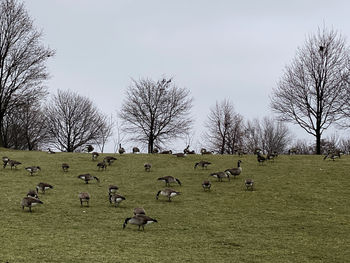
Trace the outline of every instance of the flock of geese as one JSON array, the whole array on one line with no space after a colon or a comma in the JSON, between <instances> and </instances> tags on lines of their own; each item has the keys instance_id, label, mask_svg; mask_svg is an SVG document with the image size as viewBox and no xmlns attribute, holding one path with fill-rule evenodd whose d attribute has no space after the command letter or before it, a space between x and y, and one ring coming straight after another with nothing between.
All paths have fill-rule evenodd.
<instances>
[{"instance_id":1,"label":"flock of geese","mask_svg":"<svg viewBox=\"0 0 350 263\"><path fill-rule=\"evenodd\" d=\"M41 182L36 186L36 190L30 190L21 202L22 209L27 208L32 212L32 207L43 203L38 196L39 191L43 194L48 190L53 188L53 186L47 183ZM144 226L148 224L157 222L157 220L146 215L144 208L140 207L134 209L133 213L134 213L133 217L126 218L123 224L123 230L129 222L129 224L137 225L139 230L144 230ZM183 185L179 179L172 176L164 176L157 179L164 182L166 188L158 191L156 195L156 200L158 200L160 196L164 196L170 203L172 198L181 194L182 193L169 187L173 184ZM216 178L220 183L224 178L230 181L231 177L235 178L241 174L242 170L241 165L242 161L238 159L237 167L227 169L223 171L211 173L209 176ZM109 202L116 207L127 198L118 193L118 186L110 184L108 190ZM103 160L97 164L98 170L106 170L116 159L114 156L106 156ZM91 198L90 194L87 192L80 192L78 196L81 206L89 206L89 202ZM100 182L99 178L90 174L80 174L77 178L82 180L87 184L93 180ZM16 167L22 163L12 160L7 157L3 157L3 168L9 165L11 169ZM41 171L40 166L32 166L24 168L32 175ZM211 163L207 161L202 161L195 163L194 168L201 167L206 170ZM246 190L253 190L254 183L253 179L245 179ZM211 183L208 179L202 182L203 191L210 191L211 187ZM150 172L152 167L151 163L145 163L144 168L146 172ZM62 163L62 168L63 172L67 173L69 169L69 165L66 163ZM92 160L97 160L99 154L96 152L92 152ZM49 151L50 154L55 152Z\"/></svg>"}]
</instances>

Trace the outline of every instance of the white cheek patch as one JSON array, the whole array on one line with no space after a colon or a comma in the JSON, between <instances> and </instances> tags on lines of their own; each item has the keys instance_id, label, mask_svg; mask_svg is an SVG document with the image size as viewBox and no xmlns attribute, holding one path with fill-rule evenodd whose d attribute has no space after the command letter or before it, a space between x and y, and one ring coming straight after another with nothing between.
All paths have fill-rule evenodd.
<instances>
[{"instance_id":1,"label":"white cheek patch","mask_svg":"<svg viewBox=\"0 0 350 263\"><path fill-rule=\"evenodd\" d=\"M171 193L170 196L172 197L177 195L177 193Z\"/></svg>"}]
</instances>

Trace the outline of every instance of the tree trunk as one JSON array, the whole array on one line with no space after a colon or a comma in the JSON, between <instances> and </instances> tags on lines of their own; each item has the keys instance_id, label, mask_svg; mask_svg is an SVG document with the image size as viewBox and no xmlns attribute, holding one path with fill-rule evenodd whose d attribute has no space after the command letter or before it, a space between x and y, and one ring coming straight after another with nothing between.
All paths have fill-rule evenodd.
<instances>
[{"instance_id":1,"label":"tree trunk","mask_svg":"<svg viewBox=\"0 0 350 263\"><path fill-rule=\"evenodd\" d=\"M316 131L316 154L319 154L317 155L321 154L321 135L319 131Z\"/></svg>"},{"instance_id":2,"label":"tree trunk","mask_svg":"<svg viewBox=\"0 0 350 263\"><path fill-rule=\"evenodd\" d=\"M148 153L152 153L153 152L154 144L154 140L153 136L150 136L148 142Z\"/></svg>"}]
</instances>

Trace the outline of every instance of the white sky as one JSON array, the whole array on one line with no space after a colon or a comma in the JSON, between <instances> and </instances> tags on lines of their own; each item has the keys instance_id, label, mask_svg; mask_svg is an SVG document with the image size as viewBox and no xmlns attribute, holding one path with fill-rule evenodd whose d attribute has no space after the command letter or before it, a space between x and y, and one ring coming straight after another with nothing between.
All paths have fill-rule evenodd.
<instances>
[{"instance_id":1,"label":"white sky","mask_svg":"<svg viewBox=\"0 0 350 263\"><path fill-rule=\"evenodd\" d=\"M284 66L290 63L298 46L302 46L307 35L313 33L324 24L337 30L350 41L350 1L299 0L295 1L270 0L241 1L167 0L123 0L24 0L25 5L36 26L44 32L44 42L57 52L48 65L52 78L46 83L52 93L59 89L69 89L89 97L106 114L116 114L120 107L131 78L138 79L144 77L158 79L164 76L174 77L174 82L179 86L189 88L194 99L193 114L195 118L196 138L200 135L210 108L218 101L228 98L234 103L236 111L248 119L261 118L272 114L269 108L269 95L283 73ZM300 138L313 138L294 125L293 132ZM113 148L111 142L106 150L111 152ZM185 142L177 150L183 149Z\"/></svg>"}]
</instances>

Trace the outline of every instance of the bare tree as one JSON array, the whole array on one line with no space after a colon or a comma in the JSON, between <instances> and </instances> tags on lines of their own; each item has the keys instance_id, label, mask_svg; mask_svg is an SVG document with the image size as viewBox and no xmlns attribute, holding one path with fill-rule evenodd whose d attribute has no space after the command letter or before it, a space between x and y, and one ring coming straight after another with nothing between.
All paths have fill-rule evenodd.
<instances>
[{"instance_id":1,"label":"bare tree","mask_svg":"<svg viewBox=\"0 0 350 263\"><path fill-rule=\"evenodd\" d=\"M234 106L229 100L225 100L219 103L217 101L215 107L211 108L209 114L208 119L205 125L206 131L203 136L209 144L209 148L220 154L228 153L233 154L238 141L241 135L241 131L243 131L242 122L242 117L234 111Z\"/></svg>"},{"instance_id":2,"label":"bare tree","mask_svg":"<svg viewBox=\"0 0 350 263\"><path fill-rule=\"evenodd\" d=\"M263 150L264 146L263 145L263 135L262 130L259 119L255 119L251 121L249 119L246 124L245 135L245 139L244 143L245 147L249 153L256 153L257 148L258 149Z\"/></svg>"},{"instance_id":3,"label":"bare tree","mask_svg":"<svg viewBox=\"0 0 350 263\"><path fill-rule=\"evenodd\" d=\"M155 145L164 145L166 142L183 136L187 134L191 126L191 120L189 116L192 105L192 98L189 97L189 91L183 88L180 88L173 84L172 79L167 80L164 78L156 82L150 79L140 79L139 81L133 80L131 85L127 91L125 100L123 104L119 115L124 122L123 131L129 134L134 141L139 141L148 145L148 153L152 153Z\"/></svg>"},{"instance_id":4,"label":"bare tree","mask_svg":"<svg viewBox=\"0 0 350 263\"><path fill-rule=\"evenodd\" d=\"M103 125L100 130L99 133L100 133L97 140L95 142L99 148L102 154L104 152L104 148L108 140L113 134L114 121L112 116L109 117L109 118L106 116L101 116Z\"/></svg>"},{"instance_id":5,"label":"bare tree","mask_svg":"<svg viewBox=\"0 0 350 263\"><path fill-rule=\"evenodd\" d=\"M290 65L286 67L285 72L278 85L273 91L271 98L271 106L274 112L278 114L281 120L298 124L308 133L316 137L316 153L321 154L321 137L324 131L333 123L341 118L341 112L343 105L343 99L350 81L350 55L349 48L346 44L345 40L337 31L324 29L318 29L317 33L308 37L303 47L297 49L296 56Z\"/></svg>"},{"instance_id":6,"label":"bare tree","mask_svg":"<svg viewBox=\"0 0 350 263\"><path fill-rule=\"evenodd\" d=\"M24 101L36 101L42 97L45 93L45 89L41 83L49 77L46 68L46 62L48 58L54 55L54 51L46 47L41 44L42 33L35 28L32 21L22 3L19 3L15 0L3 0L0 4L0 146L7 147L4 135L4 120L7 115L23 104Z\"/></svg>"},{"instance_id":7,"label":"bare tree","mask_svg":"<svg viewBox=\"0 0 350 263\"><path fill-rule=\"evenodd\" d=\"M106 127L105 118L98 110L89 99L70 91L58 91L46 109L48 131L50 136L50 141L54 146L62 151L72 152L89 143L93 143L100 138L102 128Z\"/></svg>"},{"instance_id":8,"label":"bare tree","mask_svg":"<svg viewBox=\"0 0 350 263\"><path fill-rule=\"evenodd\" d=\"M268 117L264 117L266 118L263 118L261 127L262 131L262 141L263 149L268 153L278 152L280 153L285 151L287 147L291 140L291 135L289 130L287 126L281 122L280 122Z\"/></svg>"}]
</instances>

